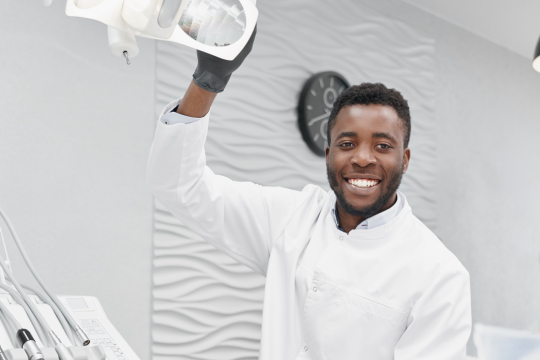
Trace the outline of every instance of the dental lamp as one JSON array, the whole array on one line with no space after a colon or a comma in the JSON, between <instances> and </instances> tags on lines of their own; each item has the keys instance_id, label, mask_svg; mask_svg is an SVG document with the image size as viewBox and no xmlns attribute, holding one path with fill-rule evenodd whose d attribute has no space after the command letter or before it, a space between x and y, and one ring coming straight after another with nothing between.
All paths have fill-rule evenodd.
<instances>
[{"instance_id":1,"label":"dental lamp","mask_svg":"<svg viewBox=\"0 0 540 360\"><path fill-rule=\"evenodd\" d=\"M256 0L67 0L66 11L67 16L86 18L98 21L108 26L108 34L109 46L114 55L126 58L127 65L131 64L129 59L135 57L139 51L136 40L136 36L173 42L193 48L226 60L232 60L237 56L247 43L255 27L258 16L258 11L255 5ZM52 0L44 0L44 5L49 5Z\"/></svg>"}]
</instances>

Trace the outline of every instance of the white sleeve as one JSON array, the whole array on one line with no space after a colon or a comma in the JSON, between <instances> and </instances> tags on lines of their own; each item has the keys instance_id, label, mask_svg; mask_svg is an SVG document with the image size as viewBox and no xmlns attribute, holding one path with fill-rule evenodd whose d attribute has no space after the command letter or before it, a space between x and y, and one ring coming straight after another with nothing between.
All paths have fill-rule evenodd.
<instances>
[{"instance_id":1,"label":"white sleeve","mask_svg":"<svg viewBox=\"0 0 540 360\"><path fill-rule=\"evenodd\" d=\"M460 266L441 273L431 286L419 299L414 306L409 316L407 329L402 336L395 349L394 360L464 360L466 356L466 345L470 335L472 326L471 311L470 282L468 272Z\"/></svg>"},{"instance_id":2,"label":"white sleeve","mask_svg":"<svg viewBox=\"0 0 540 360\"><path fill-rule=\"evenodd\" d=\"M204 239L236 260L264 275L267 268L270 252L274 242L284 229L291 216L307 198L307 193L276 187L265 187L248 182L235 182L225 177L216 175L206 165L204 146L208 129L209 114L197 121L188 124L182 123L167 125L161 121L157 121L157 128L149 159L147 171L147 182L153 194L171 213ZM166 107L159 119L174 107L177 102L173 102Z\"/></svg>"},{"instance_id":3,"label":"white sleeve","mask_svg":"<svg viewBox=\"0 0 540 360\"><path fill-rule=\"evenodd\" d=\"M196 118L190 117L177 113L175 110L181 100L181 99L178 100L174 102L173 101L174 108L171 109L161 116L160 121L161 122L167 125L173 125L181 123L188 124L195 122L201 119L202 118Z\"/></svg>"}]
</instances>

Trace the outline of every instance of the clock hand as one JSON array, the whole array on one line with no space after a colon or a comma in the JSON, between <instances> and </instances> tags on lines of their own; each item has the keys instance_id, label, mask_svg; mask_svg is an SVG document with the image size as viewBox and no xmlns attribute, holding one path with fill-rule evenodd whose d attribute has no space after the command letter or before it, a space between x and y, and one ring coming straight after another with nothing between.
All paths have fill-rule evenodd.
<instances>
[{"instance_id":1,"label":"clock hand","mask_svg":"<svg viewBox=\"0 0 540 360\"><path fill-rule=\"evenodd\" d=\"M322 120L329 117L330 113L331 112L327 109L325 109L325 114L323 114L314 118L309 121L308 126L310 126L314 123L320 120Z\"/></svg>"}]
</instances>

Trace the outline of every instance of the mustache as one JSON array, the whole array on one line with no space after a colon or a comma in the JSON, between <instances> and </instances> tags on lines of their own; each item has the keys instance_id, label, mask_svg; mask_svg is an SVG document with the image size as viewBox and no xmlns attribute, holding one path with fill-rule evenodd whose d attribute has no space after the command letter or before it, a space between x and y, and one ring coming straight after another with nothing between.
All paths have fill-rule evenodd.
<instances>
[{"instance_id":1,"label":"mustache","mask_svg":"<svg viewBox=\"0 0 540 360\"><path fill-rule=\"evenodd\" d=\"M380 210L393 196L400 186L403 174L403 161L400 166L386 178L382 178L381 183L385 180L385 186L383 187L379 196L373 203L360 208L352 205L346 198L343 190L343 186L339 184L337 171L332 167L330 162L327 166L327 176L329 184L336 196L336 200L342 209L349 214L355 216L359 216L366 219L375 215L380 212ZM368 174L368 172L364 170L363 174ZM357 173L362 174L362 171Z\"/></svg>"}]
</instances>

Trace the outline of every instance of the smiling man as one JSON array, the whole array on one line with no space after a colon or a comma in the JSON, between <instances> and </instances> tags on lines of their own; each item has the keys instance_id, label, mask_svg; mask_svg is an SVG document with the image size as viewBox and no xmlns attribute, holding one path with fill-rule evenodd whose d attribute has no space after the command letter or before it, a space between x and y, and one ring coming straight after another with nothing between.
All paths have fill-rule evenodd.
<instances>
[{"instance_id":1,"label":"smiling man","mask_svg":"<svg viewBox=\"0 0 540 360\"><path fill-rule=\"evenodd\" d=\"M381 84L364 84L360 86L354 86L344 92L336 101L329 120L327 138L329 143L326 152L328 181L337 198L335 213L337 223L341 225L341 229L347 233L356 228L368 228L366 220L393 207L398 197L397 191L403 175L407 169L410 157L409 142L411 127L408 105L399 92L387 88ZM395 208L402 208L401 201Z\"/></svg>"},{"instance_id":2,"label":"smiling man","mask_svg":"<svg viewBox=\"0 0 540 360\"><path fill-rule=\"evenodd\" d=\"M408 147L411 125L408 103L399 92L379 84L363 84L344 91L335 102L329 121L326 153L327 175L332 190L327 192L315 185L308 185L301 191L262 186L247 182L236 182L213 173L206 165L204 145L208 129L210 108L216 95L223 90L233 71L237 69L251 50L254 38L234 61L229 62L198 52L198 65L192 82L183 98L168 105L160 116L149 160L147 179L153 193L177 218L207 241L241 263L266 276L260 360L312 359L317 360L463 360L471 328L469 275L458 260L427 227L415 217L404 195L397 190L408 167L411 154Z\"/></svg>"}]
</instances>

